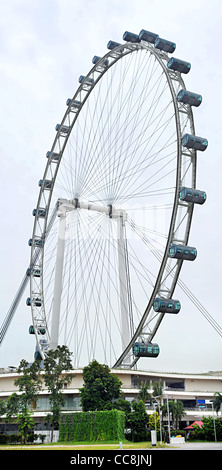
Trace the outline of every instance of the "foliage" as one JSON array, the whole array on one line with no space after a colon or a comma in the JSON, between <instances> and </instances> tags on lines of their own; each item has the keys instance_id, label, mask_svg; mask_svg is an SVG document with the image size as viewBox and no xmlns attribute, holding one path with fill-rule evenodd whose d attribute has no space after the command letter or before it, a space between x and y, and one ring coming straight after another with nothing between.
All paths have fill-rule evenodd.
<instances>
[{"instance_id":1,"label":"foliage","mask_svg":"<svg viewBox=\"0 0 222 470\"><path fill-rule=\"evenodd\" d=\"M146 440L147 438L147 431L148 423L149 419L146 411L145 406L142 400L138 401L140 402L133 401L132 404L133 412L132 410L128 417L128 422L131 429L131 440L135 441Z\"/></svg>"},{"instance_id":2,"label":"foliage","mask_svg":"<svg viewBox=\"0 0 222 470\"><path fill-rule=\"evenodd\" d=\"M30 365L24 358L20 363L17 371L20 376L15 379L14 384L18 387L20 394L14 393L6 400L2 404L0 410L0 415L5 413L6 417L5 422L11 422L13 418L13 421L18 424L20 440L25 443L30 439L31 433L34 427L34 422L30 411L32 403L36 399L38 394L42 387L42 382L40 374L41 369L40 367L41 361L37 360ZM63 373L72 369L70 356L71 354L66 346L59 346L54 350L49 351L44 362L44 381L49 393L50 410L51 412L47 419L52 423L52 434L54 428L59 422L61 411L61 407L64 406L64 398L62 391L64 383L70 384L73 375Z\"/></svg>"},{"instance_id":3,"label":"foliage","mask_svg":"<svg viewBox=\"0 0 222 470\"><path fill-rule=\"evenodd\" d=\"M21 376L15 379L14 383L16 387L18 387L19 391L23 393L23 399L25 410L29 404L30 406L32 402L36 397L42 386L42 382L39 376L40 370L40 362L41 361L37 360L30 365L27 361L23 359L21 361L17 371L18 374L22 374Z\"/></svg>"},{"instance_id":4,"label":"foliage","mask_svg":"<svg viewBox=\"0 0 222 470\"><path fill-rule=\"evenodd\" d=\"M158 432L160 431L160 427L162 428L160 421L160 419L159 415L155 410L149 417L149 429L152 430L156 429L157 433Z\"/></svg>"},{"instance_id":5,"label":"foliage","mask_svg":"<svg viewBox=\"0 0 222 470\"><path fill-rule=\"evenodd\" d=\"M152 398L150 393L148 391L148 387L149 387L147 383L145 382L143 382L140 387L140 391L138 395L138 400L142 400L144 403L149 402L151 403L152 402Z\"/></svg>"},{"instance_id":6,"label":"foliage","mask_svg":"<svg viewBox=\"0 0 222 470\"><path fill-rule=\"evenodd\" d=\"M214 427L214 421L212 417L203 417L202 419L203 423L202 427L195 425L193 430L190 431L189 435L189 439L192 440L200 440L213 441L215 440ZM216 436L218 441L222 441L222 422L217 418L215 419Z\"/></svg>"},{"instance_id":7,"label":"foliage","mask_svg":"<svg viewBox=\"0 0 222 470\"><path fill-rule=\"evenodd\" d=\"M163 393L163 382L164 381L161 380L153 382L153 397L162 397Z\"/></svg>"},{"instance_id":8,"label":"foliage","mask_svg":"<svg viewBox=\"0 0 222 470\"><path fill-rule=\"evenodd\" d=\"M13 393L6 401L6 413L8 422L10 422L13 415L20 413L25 415L28 409L31 407L32 401L36 399L37 394L41 389L42 383L39 377L40 367L40 363L41 362L37 361L32 364L30 366L26 360L22 360L17 370L18 373L23 375L15 379L14 383L18 388L19 392L24 392L19 394Z\"/></svg>"},{"instance_id":9,"label":"foliage","mask_svg":"<svg viewBox=\"0 0 222 470\"><path fill-rule=\"evenodd\" d=\"M28 439L28 437L31 431L33 431L35 425L34 420L31 415L31 412L27 409L23 412L17 415L17 417L15 421L16 424L18 424L19 434L20 437L21 435L21 441L22 443L26 443Z\"/></svg>"},{"instance_id":10,"label":"foliage","mask_svg":"<svg viewBox=\"0 0 222 470\"><path fill-rule=\"evenodd\" d=\"M34 427L34 421L31 415L30 409L32 402L36 397L37 393L40 391L42 384L41 380L39 377L40 367L40 363L41 362L37 361L30 365L28 362L23 359L20 364L17 370L18 374L23 374L15 379L14 384L18 387L20 394L14 393L10 396L6 402L6 422L11 422L12 418L16 416L15 423L18 424L19 432L20 437L21 435L22 442L26 443L27 440L30 433Z\"/></svg>"},{"instance_id":11,"label":"foliage","mask_svg":"<svg viewBox=\"0 0 222 470\"><path fill-rule=\"evenodd\" d=\"M222 395L218 392L217 391L214 395L215 399L214 398L213 406L217 413L220 411L222 404Z\"/></svg>"},{"instance_id":12,"label":"foliage","mask_svg":"<svg viewBox=\"0 0 222 470\"><path fill-rule=\"evenodd\" d=\"M0 445L7 444L21 444L22 442L22 436L19 434L0 434ZM30 433L28 435L26 443L32 443L39 438L41 439L41 440L43 444L46 437L44 434L36 434Z\"/></svg>"},{"instance_id":13,"label":"foliage","mask_svg":"<svg viewBox=\"0 0 222 470\"><path fill-rule=\"evenodd\" d=\"M130 427L129 419L131 411L131 405L129 401L122 398L119 398L115 403L115 409L117 409L124 412L125 414L125 424L126 428L129 427Z\"/></svg>"},{"instance_id":14,"label":"foliage","mask_svg":"<svg viewBox=\"0 0 222 470\"><path fill-rule=\"evenodd\" d=\"M90 411L112 409L114 400L118 399L121 393L120 391L122 383L116 375L110 373L109 366L100 364L94 359L90 364L83 369L83 374L84 384L80 391L81 403L83 411Z\"/></svg>"},{"instance_id":15,"label":"foliage","mask_svg":"<svg viewBox=\"0 0 222 470\"><path fill-rule=\"evenodd\" d=\"M71 414L62 415L60 422L60 429L59 440L60 442L67 441L105 441L120 440L124 439L125 416L123 412L118 410L109 410L105 411L81 412Z\"/></svg>"},{"instance_id":16,"label":"foliage","mask_svg":"<svg viewBox=\"0 0 222 470\"><path fill-rule=\"evenodd\" d=\"M47 355L44 361L44 381L49 393L49 401L51 414L47 416L48 420L52 425L52 434L55 427L58 427L61 413L62 406L64 406L64 396L62 393L62 389L65 383L70 384L72 379L72 374L65 374L64 371L72 370L72 365L70 357L72 355L66 346L59 346L54 350L48 351Z\"/></svg>"},{"instance_id":17,"label":"foliage","mask_svg":"<svg viewBox=\"0 0 222 470\"><path fill-rule=\"evenodd\" d=\"M0 400L0 417L6 413L6 408L7 410L6 404L6 400Z\"/></svg>"},{"instance_id":18,"label":"foliage","mask_svg":"<svg viewBox=\"0 0 222 470\"><path fill-rule=\"evenodd\" d=\"M169 401L169 413L171 414L173 426L176 430L178 427L179 422L185 414L183 402L179 400L177 402L171 401ZM163 416L167 416L167 405L166 402L162 408L162 412Z\"/></svg>"}]
</instances>

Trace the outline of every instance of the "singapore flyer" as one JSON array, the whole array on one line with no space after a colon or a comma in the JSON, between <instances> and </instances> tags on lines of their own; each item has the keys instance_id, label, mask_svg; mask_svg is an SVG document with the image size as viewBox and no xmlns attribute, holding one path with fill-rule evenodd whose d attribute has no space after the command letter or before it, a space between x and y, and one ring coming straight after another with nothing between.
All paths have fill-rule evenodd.
<instances>
[{"instance_id":1,"label":"singapore flyer","mask_svg":"<svg viewBox=\"0 0 222 470\"><path fill-rule=\"evenodd\" d=\"M192 108L201 106L202 96L195 91L186 89L183 77L191 71L191 64L176 56L176 44L152 32L143 29L137 34L125 31L122 44L109 39L104 57L94 56L88 73L80 76L74 96L67 98L64 116L55 126L56 134L52 147L46 151L46 170L39 182L39 196L33 212L34 220L33 234L29 241L31 256L29 273L30 283L30 295L26 301L32 312L31 334L36 334L37 346L35 356L43 359L49 348L53 349L59 344L66 344L73 353L75 367L82 366L94 357L114 367L132 368L140 357L158 357L161 348L153 339L166 314L177 315L182 307L179 299L174 299L174 292L183 262L194 261L198 255L195 240L189 240L194 205L203 205L206 200L206 192L196 185L196 164L198 153L207 150L208 141L205 136L196 136Z\"/></svg>"}]
</instances>

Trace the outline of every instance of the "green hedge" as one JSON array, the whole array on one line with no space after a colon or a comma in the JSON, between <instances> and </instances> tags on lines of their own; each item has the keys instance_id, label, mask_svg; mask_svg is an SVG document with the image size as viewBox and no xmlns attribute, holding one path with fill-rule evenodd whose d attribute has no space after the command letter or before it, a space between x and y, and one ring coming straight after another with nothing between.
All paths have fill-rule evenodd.
<instances>
[{"instance_id":1,"label":"green hedge","mask_svg":"<svg viewBox=\"0 0 222 470\"><path fill-rule=\"evenodd\" d=\"M59 438L59 442L68 441L110 441L114 440L120 441L124 439L125 417L125 413L118 410L110 410L108 411L78 412L71 414L66 414L61 417L59 431L60 431Z\"/></svg>"}]
</instances>

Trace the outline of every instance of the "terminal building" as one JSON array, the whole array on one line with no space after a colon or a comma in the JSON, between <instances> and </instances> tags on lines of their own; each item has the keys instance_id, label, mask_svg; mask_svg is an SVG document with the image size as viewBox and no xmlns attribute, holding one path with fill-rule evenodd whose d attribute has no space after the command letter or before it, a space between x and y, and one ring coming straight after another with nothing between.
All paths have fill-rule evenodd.
<instances>
[{"instance_id":1,"label":"terminal building","mask_svg":"<svg viewBox=\"0 0 222 470\"><path fill-rule=\"evenodd\" d=\"M142 384L147 383L149 392L152 393L152 382L163 381L163 395L161 399L162 404L166 402L168 397L168 401L182 401L184 407L185 413L181 420L179 428L182 429L197 420L201 420L202 417L216 416L211 403L208 402L214 399L215 392L222 393L222 371L197 374L144 371L134 370L112 369L112 373L117 375L122 383L122 391L123 397L127 400L132 401L137 399ZM71 384L64 384L63 392L65 399L64 413L71 413L81 411L79 390L83 385L83 369L77 369L72 371L73 376ZM42 389L39 394L37 400L32 403L32 411L36 426L39 431L47 430L48 428L46 417L49 412L49 398L47 390ZM14 381L18 375L16 372L8 369L0 369L0 399L5 400L13 393L17 392ZM0 419L0 432L14 432L16 424L4 424L4 415ZM145 404L148 415L154 412L154 404L150 403ZM163 418L166 422L168 418ZM218 413L220 418L221 412Z\"/></svg>"}]
</instances>

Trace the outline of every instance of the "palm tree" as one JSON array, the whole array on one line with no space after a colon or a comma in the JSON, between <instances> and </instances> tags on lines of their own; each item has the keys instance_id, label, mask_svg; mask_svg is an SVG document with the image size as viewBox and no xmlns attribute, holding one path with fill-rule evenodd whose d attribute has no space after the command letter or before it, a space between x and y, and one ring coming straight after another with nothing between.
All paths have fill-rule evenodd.
<instances>
[{"instance_id":1,"label":"palm tree","mask_svg":"<svg viewBox=\"0 0 222 470\"><path fill-rule=\"evenodd\" d=\"M172 423L174 422L175 416L175 402L171 400L170 402L169 400L169 415L171 414L172 419ZM167 416L168 412L167 407L167 403L165 403L162 408L162 413L163 417Z\"/></svg>"},{"instance_id":2,"label":"palm tree","mask_svg":"<svg viewBox=\"0 0 222 470\"><path fill-rule=\"evenodd\" d=\"M215 392L214 396L215 398L214 403L213 401L213 406L216 411L217 414L220 411L222 403L222 396L219 392Z\"/></svg>"},{"instance_id":3,"label":"palm tree","mask_svg":"<svg viewBox=\"0 0 222 470\"><path fill-rule=\"evenodd\" d=\"M185 414L183 402L179 400L175 404L174 412L175 416L175 426L177 430L179 426L179 420L180 422L182 418Z\"/></svg>"},{"instance_id":4,"label":"palm tree","mask_svg":"<svg viewBox=\"0 0 222 470\"><path fill-rule=\"evenodd\" d=\"M143 382L140 386L140 391L138 395L138 399L143 401L144 405L146 402L150 402L151 404L151 396L149 392L148 393L148 388L149 388L147 383L145 382Z\"/></svg>"},{"instance_id":5,"label":"palm tree","mask_svg":"<svg viewBox=\"0 0 222 470\"><path fill-rule=\"evenodd\" d=\"M153 382L153 397L157 397L162 398L163 394L163 382L164 381L161 380Z\"/></svg>"},{"instance_id":6,"label":"palm tree","mask_svg":"<svg viewBox=\"0 0 222 470\"><path fill-rule=\"evenodd\" d=\"M180 421L184 415L185 414L184 407L183 403L180 401L175 402L171 400L170 402L169 400L169 413L171 414L172 418L172 424L175 429L177 429ZM167 416L167 404L164 404L162 411L163 416Z\"/></svg>"}]
</instances>

